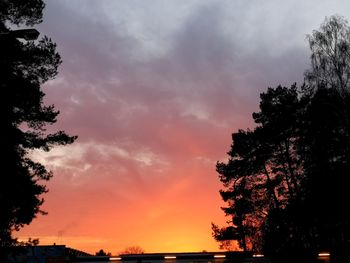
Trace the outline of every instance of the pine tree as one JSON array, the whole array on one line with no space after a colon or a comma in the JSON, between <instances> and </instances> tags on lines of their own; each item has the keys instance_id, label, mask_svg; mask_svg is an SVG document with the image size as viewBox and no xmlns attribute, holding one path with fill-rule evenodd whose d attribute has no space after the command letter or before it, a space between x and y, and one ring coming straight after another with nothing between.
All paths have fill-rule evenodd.
<instances>
[{"instance_id":1,"label":"pine tree","mask_svg":"<svg viewBox=\"0 0 350 263\"><path fill-rule=\"evenodd\" d=\"M58 67L62 61L56 50L56 46L47 36L38 41L28 41L11 36L11 29L14 25L19 26L32 26L41 22L44 3L40 0L29 0L25 1L9 0L10 1L0 1L0 85L2 93L0 107L1 134L0 147L2 149L0 187L0 247L12 246L16 242L12 237L12 232L19 229L25 224L29 224L38 213L46 213L39 209L43 201L42 194L48 191L43 182L50 179L52 175L43 165L32 160L29 154L34 150L39 150L49 151L53 146L71 144L77 136L69 136L63 131L58 131L54 133L47 133L46 127L56 122L59 111L55 110L54 105L44 105L43 100L45 95L42 89L42 84L56 76Z\"/></svg>"}]
</instances>

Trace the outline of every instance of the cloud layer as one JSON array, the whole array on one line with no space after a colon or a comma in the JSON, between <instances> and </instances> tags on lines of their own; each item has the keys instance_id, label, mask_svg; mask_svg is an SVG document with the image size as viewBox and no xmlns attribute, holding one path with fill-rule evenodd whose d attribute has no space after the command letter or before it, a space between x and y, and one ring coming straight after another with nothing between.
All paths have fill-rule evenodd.
<instances>
[{"instance_id":1,"label":"cloud layer","mask_svg":"<svg viewBox=\"0 0 350 263\"><path fill-rule=\"evenodd\" d=\"M63 59L58 77L45 85L46 102L55 104L61 112L59 121L53 128L63 129L70 133L79 135L78 141L72 146L55 149L48 154L36 153L35 157L52 169L55 175L49 184L50 192L46 195L44 208L49 212L48 216L40 217L18 234L22 237L39 237L43 243L62 243L94 253L101 248L116 253L127 246L140 245L148 252L217 250L217 246L211 237L210 222L224 223L225 219L219 206L223 206L218 193L220 186L215 170L215 161L224 159L231 142L230 134L240 128L252 127L251 113L257 110L260 93L268 87L302 82L304 70L308 67L309 55L305 36L318 27L325 17L337 13L350 18L350 4L346 1L283 1L223 1L204 0L190 1L96 1L92 0L60 1L49 0L45 10L44 22L39 28L41 32L53 38Z\"/></svg>"}]
</instances>

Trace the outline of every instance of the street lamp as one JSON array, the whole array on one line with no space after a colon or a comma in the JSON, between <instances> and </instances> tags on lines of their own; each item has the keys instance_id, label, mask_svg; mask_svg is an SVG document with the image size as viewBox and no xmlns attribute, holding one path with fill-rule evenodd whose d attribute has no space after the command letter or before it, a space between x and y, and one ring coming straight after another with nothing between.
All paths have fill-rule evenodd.
<instances>
[{"instance_id":1,"label":"street lamp","mask_svg":"<svg viewBox=\"0 0 350 263\"><path fill-rule=\"evenodd\" d=\"M27 40L36 40L38 37L40 33L35 29L21 29L19 30L11 30L7 32L4 32L0 33L0 37L3 36L8 36L16 38L19 38Z\"/></svg>"}]
</instances>

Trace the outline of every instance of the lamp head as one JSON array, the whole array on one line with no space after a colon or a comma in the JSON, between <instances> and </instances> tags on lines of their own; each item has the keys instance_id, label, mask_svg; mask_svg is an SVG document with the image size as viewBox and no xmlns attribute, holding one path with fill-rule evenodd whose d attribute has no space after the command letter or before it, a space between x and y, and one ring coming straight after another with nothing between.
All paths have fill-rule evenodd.
<instances>
[{"instance_id":1,"label":"lamp head","mask_svg":"<svg viewBox=\"0 0 350 263\"><path fill-rule=\"evenodd\" d=\"M19 30L14 30L9 32L10 35L16 38L22 38L26 40L36 40L38 37L40 33L35 29L21 29Z\"/></svg>"}]
</instances>

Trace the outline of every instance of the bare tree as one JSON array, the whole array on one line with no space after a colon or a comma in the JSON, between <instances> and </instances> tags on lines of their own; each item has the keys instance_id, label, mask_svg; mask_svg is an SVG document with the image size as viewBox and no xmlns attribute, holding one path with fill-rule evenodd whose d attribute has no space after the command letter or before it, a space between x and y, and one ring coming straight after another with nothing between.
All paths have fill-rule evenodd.
<instances>
[{"instance_id":1,"label":"bare tree","mask_svg":"<svg viewBox=\"0 0 350 263\"><path fill-rule=\"evenodd\" d=\"M122 251L121 250L120 254L144 254L145 252L145 250L139 246L135 245L137 246L130 246L126 248Z\"/></svg>"},{"instance_id":2,"label":"bare tree","mask_svg":"<svg viewBox=\"0 0 350 263\"><path fill-rule=\"evenodd\" d=\"M307 36L312 54L311 55L311 69L305 72L305 79L312 89L322 86L326 88L334 88L342 95L350 91L350 67L348 66L350 63L350 28L347 21L342 16L335 15L328 18L327 17L322 25L321 25L319 30L314 30L311 35Z\"/></svg>"}]
</instances>

